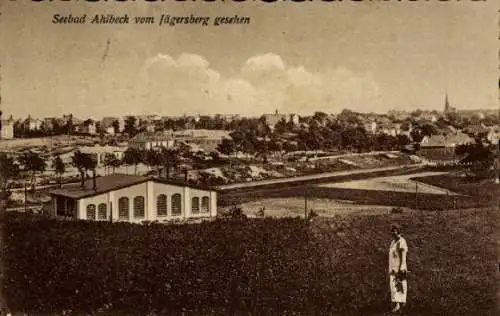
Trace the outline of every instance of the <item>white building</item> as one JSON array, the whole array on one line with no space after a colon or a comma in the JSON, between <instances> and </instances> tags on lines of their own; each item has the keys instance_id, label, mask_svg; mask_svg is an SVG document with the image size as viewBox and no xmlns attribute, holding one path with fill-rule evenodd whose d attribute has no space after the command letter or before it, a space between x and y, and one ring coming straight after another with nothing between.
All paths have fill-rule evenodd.
<instances>
[{"instance_id":1,"label":"white building","mask_svg":"<svg viewBox=\"0 0 500 316\"><path fill-rule=\"evenodd\" d=\"M129 142L129 147L134 148L140 150L146 150L163 147L164 148L171 148L175 145L175 141L171 133L166 131L162 132L153 132L155 133L147 132L143 132L138 134L132 138Z\"/></svg>"},{"instance_id":2,"label":"white building","mask_svg":"<svg viewBox=\"0 0 500 316\"><path fill-rule=\"evenodd\" d=\"M115 156L119 160L123 159L125 150L125 148L113 146L107 146L109 145L103 146L97 145L95 146L88 146L80 147L79 150L83 153L89 154L93 155L96 159L98 165L103 165L107 154L111 154Z\"/></svg>"},{"instance_id":3,"label":"white building","mask_svg":"<svg viewBox=\"0 0 500 316\"><path fill-rule=\"evenodd\" d=\"M79 125L77 130L79 133L86 134L94 135L97 134L97 129L96 125L94 121L88 121L84 122L80 125Z\"/></svg>"},{"instance_id":4,"label":"white building","mask_svg":"<svg viewBox=\"0 0 500 316\"><path fill-rule=\"evenodd\" d=\"M43 121L39 119L32 118L31 116L27 116L29 117L23 122L24 126L24 129L28 131L33 131L40 130L43 124Z\"/></svg>"},{"instance_id":5,"label":"white building","mask_svg":"<svg viewBox=\"0 0 500 316\"><path fill-rule=\"evenodd\" d=\"M0 139L13 139L14 137L14 120L12 116L11 116L7 119L2 119L1 112L0 110L0 120L1 124L0 131Z\"/></svg>"},{"instance_id":6,"label":"white building","mask_svg":"<svg viewBox=\"0 0 500 316\"><path fill-rule=\"evenodd\" d=\"M196 129L189 129L187 130L181 130L173 132L173 136L177 142L182 142L190 144L194 144L206 152L211 152L216 151L219 144L221 144L224 139L231 139L230 132L226 130L218 130Z\"/></svg>"},{"instance_id":7,"label":"white building","mask_svg":"<svg viewBox=\"0 0 500 316\"><path fill-rule=\"evenodd\" d=\"M125 122L123 118L119 117L105 117L101 120L100 124L101 128L105 130L108 134L114 135L115 133L114 129L113 124L116 120L118 123L118 131L116 131L122 133L125 127ZM113 131L111 133L110 130L112 127Z\"/></svg>"},{"instance_id":8,"label":"white building","mask_svg":"<svg viewBox=\"0 0 500 316\"><path fill-rule=\"evenodd\" d=\"M283 120L288 123L289 122L293 123L294 125L298 125L300 117L296 114L286 114L278 113L277 109L274 114L265 114L262 116L264 119L266 124L272 129L273 129L275 125L279 122Z\"/></svg>"},{"instance_id":9,"label":"white building","mask_svg":"<svg viewBox=\"0 0 500 316\"><path fill-rule=\"evenodd\" d=\"M217 217L217 196L215 190L202 186L193 186L178 182L146 177L120 174L114 174L87 181L83 187L77 185L73 187L57 189L51 192L51 206L52 215L56 217L66 217L85 220L134 222L139 223L145 221L166 221L178 219Z\"/></svg>"}]
</instances>

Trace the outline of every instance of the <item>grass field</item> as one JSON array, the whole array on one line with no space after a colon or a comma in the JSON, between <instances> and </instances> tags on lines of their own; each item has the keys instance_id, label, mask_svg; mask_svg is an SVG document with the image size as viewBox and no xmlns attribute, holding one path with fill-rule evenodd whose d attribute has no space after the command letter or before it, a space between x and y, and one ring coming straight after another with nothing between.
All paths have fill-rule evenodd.
<instances>
[{"instance_id":1,"label":"grass field","mask_svg":"<svg viewBox=\"0 0 500 316\"><path fill-rule=\"evenodd\" d=\"M456 192L467 195L482 197L488 199L494 198L500 196L500 185L494 183L493 179L470 180L464 177L459 177L456 172L449 172L440 175L418 176L414 178L414 180L431 185L441 187Z\"/></svg>"},{"instance_id":2,"label":"grass field","mask_svg":"<svg viewBox=\"0 0 500 316\"><path fill-rule=\"evenodd\" d=\"M300 219L254 219L236 223L216 222L183 226L142 226L123 224L41 221L10 218L6 236L7 283L6 291L12 306L29 311L34 315L60 315L61 309L71 310L72 315L341 315L364 315L383 316L388 307L387 250L390 239L390 223L401 223L409 246L408 263L409 275L408 316L456 315L475 316L499 315L498 300L500 275L498 269L500 214L498 209L432 211L405 210L402 214L380 213L374 216L366 213L316 218L306 226Z\"/></svg>"},{"instance_id":3,"label":"grass field","mask_svg":"<svg viewBox=\"0 0 500 316\"><path fill-rule=\"evenodd\" d=\"M426 172L417 174L380 177L370 179L350 181L320 184L319 187L336 188L358 189L371 190L375 190L413 193L417 192L425 194L453 194L453 192L447 192L447 190L436 186L426 185L421 185L417 182L412 180L412 178L433 176L434 177L438 177L446 173L438 172Z\"/></svg>"},{"instance_id":4,"label":"grass field","mask_svg":"<svg viewBox=\"0 0 500 316\"><path fill-rule=\"evenodd\" d=\"M318 198L310 197L307 202L307 209L315 211L320 217L330 217L340 215L387 215L391 213L392 207L388 206L374 205L362 205L347 201L335 200L324 198ZM304 217L305 201L303 197L291 197L287 198L272 198L261 200L247 202L240 205L246 216L255 217L261 208L265 208L265 216L274 217ZM225 207L221 208L222 212L229 210L231 207Z\"/></svg>"}]
</instances>

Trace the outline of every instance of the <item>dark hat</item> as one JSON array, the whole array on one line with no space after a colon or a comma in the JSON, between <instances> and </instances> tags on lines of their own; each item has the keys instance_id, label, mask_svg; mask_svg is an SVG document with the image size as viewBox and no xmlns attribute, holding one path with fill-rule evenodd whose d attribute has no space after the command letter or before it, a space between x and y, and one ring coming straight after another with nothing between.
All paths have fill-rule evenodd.
<instances>
[{"instance_id":1,"label":"dark hat","mask_svg":"<svg viewBox=\"0 0 500 316\"><path fill-rule=\"evenodd\" d=\"M400 233L402 230L401 231L401 226L399 224L393 223L391 226L391 231L395 230Z\"/></svg>"}]
</instances>

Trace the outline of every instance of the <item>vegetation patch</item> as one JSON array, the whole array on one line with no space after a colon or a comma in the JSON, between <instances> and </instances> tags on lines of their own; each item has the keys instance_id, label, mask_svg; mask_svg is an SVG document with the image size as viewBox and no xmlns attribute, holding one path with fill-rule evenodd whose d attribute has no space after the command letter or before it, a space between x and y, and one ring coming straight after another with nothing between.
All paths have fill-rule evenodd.
<instances>
[{"instance_id":1,"label":"vegetation patch","mask_svg":"<svg viewBox=\"0 0 500 316\"><path fill-rule=\"evenodd\" d=\"M229 219L198 224L170 225L151 224L146 226L123 223L101 223L77 221L59 221L17 214L7 215L5 248L6 272L5 292L12 311L39 315L56 315L68 310L75 314L96 313L102 310L101 315L246 315L380 315L388 308L387 257L390 224L395 220L402 224L409 246L409 315L496 315L495 304L498 238L494 235L498 230L498 210L452 211L395 214L378 216L342 216L325 219L317 216L307 223L300 219Z\"/></svg>"}]
</instances>

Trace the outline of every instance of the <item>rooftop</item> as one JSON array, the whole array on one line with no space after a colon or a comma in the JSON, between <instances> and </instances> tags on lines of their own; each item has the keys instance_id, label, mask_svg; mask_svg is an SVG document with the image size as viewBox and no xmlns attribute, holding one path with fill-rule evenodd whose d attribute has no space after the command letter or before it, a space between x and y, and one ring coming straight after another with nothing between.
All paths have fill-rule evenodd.
<instances>
[{"instance_id":1,"label":"rooftop","mask_svg":"<svg viewBox=\"0 0 500 316\"><path fill-rule=\"evenodd\" d=\"M166 141L171 140L173 139L171 133L172 132L166 131L162 132L142 132L138 134L131 139L132 142L140 142L159 141Z\"/></svg>"},{"instance_id":2,"label":"rooftop","mask_svg":"<svg viewBox=\"0 0 500 316\"><path fill-rule=\"evenodd\" d=\"M458 133L454 134L441 135L443 134L433 135L430 137L425 136L421 143L421 147L433 147L452 146L469 143L474 143L474 139L464 133Z\"/></svg>"},{"instance_id":3,"label":"rooftop","mask_svg":"<svg viewBox=\"0 0 500 316\"><path fill-rule=\"evenodd\" d=\"M82 187L78 184L68 187L60 188L52 191L51 194L77 199L94 196L112 191L117 190L150 181L172 185L183 186L205 190L214 190L209 187L200 185L189 185L181 181L151 177L122 174L114 174L101 177L96 177L96 190L93 189L93 180L91 179L85 181L85 185Z\"/></svg>"}]
</instances>

